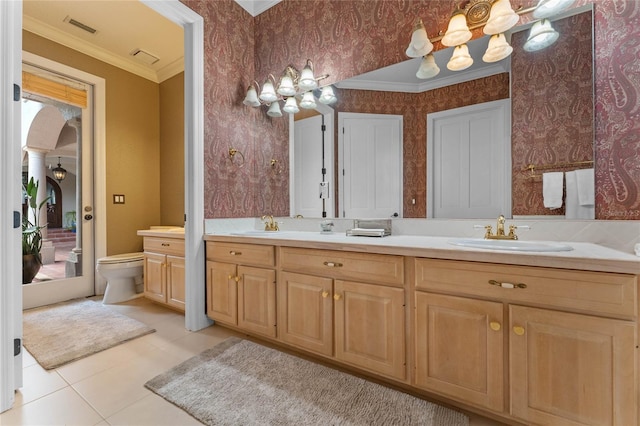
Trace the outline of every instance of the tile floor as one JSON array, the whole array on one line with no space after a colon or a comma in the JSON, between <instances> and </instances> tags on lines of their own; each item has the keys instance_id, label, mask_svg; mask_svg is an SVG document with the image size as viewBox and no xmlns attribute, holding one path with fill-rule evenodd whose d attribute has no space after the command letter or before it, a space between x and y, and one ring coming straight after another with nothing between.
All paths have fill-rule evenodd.
<instances>
[{"instance_id":1,"label":"tile floor","mask_svg":"<svg viewBox=\"0 0 640 426\"><path fill-rule=\"evenodd\" d=\"M0 415L0 426L18 425L100 425L168 425L177 426L200 425L200 423L175 406L143 387L146 381L236 333L222 327L213 326L197 332L190 332L184 329L184 316L140 298L122 304L110 305L115 310L154 327L156 332L131 341L53 370L44 370L25 350L23 370L24 386L17 392L14 407ZM493 426L499 423L473 415L470 426Z\"/></svg>"}]
</instances>

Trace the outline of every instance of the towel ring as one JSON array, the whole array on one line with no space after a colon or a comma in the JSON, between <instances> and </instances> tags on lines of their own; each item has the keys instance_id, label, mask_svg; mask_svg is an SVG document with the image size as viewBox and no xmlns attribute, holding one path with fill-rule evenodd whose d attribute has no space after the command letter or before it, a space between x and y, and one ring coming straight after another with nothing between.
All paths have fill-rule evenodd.
<instances>
[{"instance_id":1,"label":"towel ring","mask_svg":"<svg viewBox=\"0 0 640 426\"><path fill-rule=\"evenodd\" d=\"M241 167L243 166L245 162L245 158L242 152L234 148L229 148L229 159L232 164L235 164L239 166L237 167ZM235 160L235 154L239 154L241 158L241 162L238 164Z\"/></svg>"}]
</instances>

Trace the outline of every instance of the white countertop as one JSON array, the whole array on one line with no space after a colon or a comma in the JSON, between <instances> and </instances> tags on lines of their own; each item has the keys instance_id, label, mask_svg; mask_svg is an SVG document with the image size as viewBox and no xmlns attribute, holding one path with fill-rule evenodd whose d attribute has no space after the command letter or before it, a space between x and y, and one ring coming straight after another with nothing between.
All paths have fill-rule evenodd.
<instances>
[{"instance_id":1,"label":"white countertop","mask_svg":"<svg viewBox=\"0 0 640 426\"><path fill-rule=\"evenodd\" d=\"M625 253L592 243L536 241L542 243L556 244L561 243L573 247L572 251L556 252L521 252L457 246L451 243L457 237L439 237L400 235L395 235L384 237L367 237L347 236L343 233L322 234L319 232L287 231L268 233L257 232L248 234L236 233L224 233L208 234L204 237L206 241L239 242L310 248L389 254L444 259L485 262L594 271L640 274L640 257Z\"/></svg>"}]
</instances>

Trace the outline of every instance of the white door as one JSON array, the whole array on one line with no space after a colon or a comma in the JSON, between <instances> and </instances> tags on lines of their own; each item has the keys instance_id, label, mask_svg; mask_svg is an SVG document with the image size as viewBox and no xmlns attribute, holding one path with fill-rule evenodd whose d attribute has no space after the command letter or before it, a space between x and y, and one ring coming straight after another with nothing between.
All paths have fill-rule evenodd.
<instances>
[{"instance_id":1,"label":"white door","mask_svg":"<svg viewBox=\"0 0 640 426\"><path fill-rule=\"evenodd\" d=\"M402 194L403 190L402 167L403 116L393 115L348 113L339 113L339 157L340 203L341 217L360 218L386 218L402 216Z\"/></svg>"},{"instance_id":2,"label":"white door","mask_svg":"<svg viewBox=\"0 0 640 426\"><path fill-rule=\"evenodd\" d=\"M291 216L300 215L313 218L324 217L334 217L334 200L332 195L333 169L333 136L333 127L325 120L326 124L323 131L323 115L318 115L304 119L295 121L293 128L294 134L293 157L293 173L294 179L291 186L293 194L293 206L291 210ZM324 182L325 189L321 191L321 182ZM324 177L322 172L325 168Z\"/></svg>"},{"instance_id":3,"label":"white door","mask_svg":"<svg viewBox=\"0 0 640 426\"><path fill-rule=\"evenodd\" d=\"M511 170L510 141L510 100L501 100L434 113L427 116L427 168L428 196L427 207L428 217L441 218L494 218L502 214L506 217L511 217Z\"/></svg>"},{"instance_id":4,"label":"white door","mask_svg":"<svg viewBox=\"0 0 640 426\"><path fill-rule=\"evenodd\" d=\"M71 227L69 212L75 212L75 232L66 232L68 243L50 242L47 255L43 254L43 259L48 258L33 283L23 285L23 308L26 309L95 294L94 204L93 199L94 177L94 97L92 85L73 76L74 71L65 66L25 53L23 59L23 70L56 83L63 82L73 88L86 93L86 106L72 105L67 102L39 93L38 89L23 92L23 145L27 143L32 133L39 133L31 130L39 124L38 113L24 113L27 105L36 104L58 109L60 115L75 117L67 120L60 135L71 133L68 138L59 137L58 144L46 152L41 167L55 164L59 157L64 157L68 175L59 184L62 199L71 200L66 203L62 202L64 227L56 229L47 226L47 237L53 238L54 233ZM28 168L35 166L30 157ZM27 156L32 155L27 147ZM82 77L84 73L75 74Z\"/></svg>"},{"instance_id":5,"label":"white door","mask_svg":"<svg viewBox=\"0 0 640 426\"><path fill-rule=\"evenodd\" d=\"M15 389L22 387L22 359L21 352L16 356L14 352L14 339L21 339L22 335L21 251L20 238L21 233L20 220L21 200L20 177L20 94L14 90L21 88L22 3L18 1L0 1L0 55L2 62L0 69L0 157L2 164L0 171L0 236L0 338L0 413L11 408L15 398Z\"/></svg>"}]
</instances>

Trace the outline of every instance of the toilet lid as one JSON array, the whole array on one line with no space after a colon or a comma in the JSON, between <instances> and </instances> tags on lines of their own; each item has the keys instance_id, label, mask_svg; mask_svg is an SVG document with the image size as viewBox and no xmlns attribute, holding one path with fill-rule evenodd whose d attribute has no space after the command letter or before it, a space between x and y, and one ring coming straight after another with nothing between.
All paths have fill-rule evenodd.
<instances>
[{"instance_id":1,"label":"toilet lid","mask_svg":"<svg viewBox=\"0 0 640 426\"><path fill-rule=\"evenodd\" d=\"M143 253L138 252L136 253L127 253L109 256L98 259L97 264L106 264L123 263L141 260L143 260Z\"/></svg>"}]
</instances>

